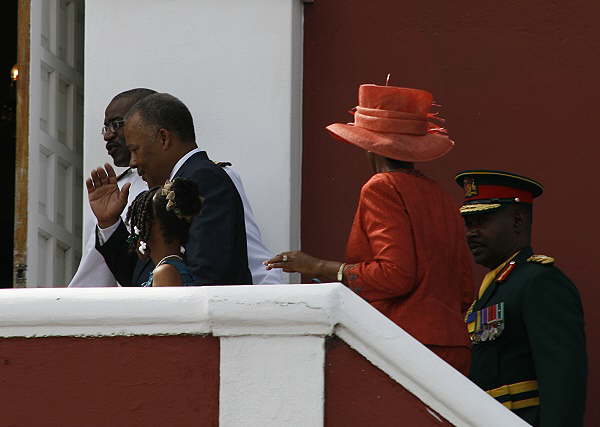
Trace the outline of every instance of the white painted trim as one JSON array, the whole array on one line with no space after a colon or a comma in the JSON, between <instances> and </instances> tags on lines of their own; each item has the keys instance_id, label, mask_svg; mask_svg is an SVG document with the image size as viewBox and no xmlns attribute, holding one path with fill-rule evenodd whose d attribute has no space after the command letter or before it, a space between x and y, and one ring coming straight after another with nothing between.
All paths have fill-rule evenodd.
<instances>
[{"instance_id":1,"label":"white painted trim","mask_svg":"<svg viewBox=\"0 0 600 427\"><path fill-rule=\"evenodd\" d=\"M314 285L238 286L179 288L82 288L56 289L22 289L0 290L0 337L16 337L92 335L100 336L142 334L212 334L216 336L323 336L335 333L357 351L450 422L458 426L479 426L484 419L486 427L526 426L524 422L502 406L359 297L341 284L321 284Z\"/></svg>"},{"instance_id":2,"label":"white painted trim","mask_svg":"<svg viewBox=\"0 0 600 427\"><path fill-rule=\"evenodd\" d=\"M293 1L292 6L291 33L291 75L290 136L290 192L290 227L289 246L287 250L301 250L301 216L302 174L302 152L303 136L302 131L303 119L302 110L303 88L303 45L304 37L303 24L304 4L298 1ZM301 283L300 274L294 273L289 275L289 283Z\"/></svg>"},{"instance_id":3,"label":"white painted trim","mask_svg":"<svg viewBox=\"0 0 600 427\"><path fill-rule=\"evenodd\" d=\"M220 341L220 374L219 427L276 427L287 426L322 427L324 416L324 338L315 336L259 336L222 337Z\"/></svg>"}]
</instances>

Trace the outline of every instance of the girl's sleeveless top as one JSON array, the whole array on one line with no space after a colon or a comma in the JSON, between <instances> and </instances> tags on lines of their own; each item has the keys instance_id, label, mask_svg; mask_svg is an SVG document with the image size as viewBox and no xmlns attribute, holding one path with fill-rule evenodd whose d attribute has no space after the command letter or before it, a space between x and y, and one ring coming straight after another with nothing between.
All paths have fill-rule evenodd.
<instances>
[{"instance_id":1,"label":"girl's sleeveless top","mask_svg":"<svg viewBox=\"0 0 600 427\"><path fill-rule=\"evenodd\" d=\"M174 266L177 271L181 277L182 285L185 286L194 286L195 282L191 273L187 265L182 261L178 259L173 258L171 259L166 259L158 265L167 264ZM142 287L153 287L153 272L151 272L148 280L142 284Z\"/></svg>"}]
</instances>

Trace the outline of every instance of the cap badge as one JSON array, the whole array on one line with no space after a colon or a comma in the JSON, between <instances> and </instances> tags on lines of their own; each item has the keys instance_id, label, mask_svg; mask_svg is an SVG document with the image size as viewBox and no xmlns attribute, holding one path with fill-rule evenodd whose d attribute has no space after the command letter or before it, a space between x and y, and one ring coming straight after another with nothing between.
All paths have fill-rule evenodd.
<instances>
[{"instance_id":1,"label":"cap badge","mask_svg":"<svg viewBox=\"0 0 600 427\"><path fill-rule=\"evenodd\" d=\"M475 182L474 178L470 177L466 177L463 182L465 193L465 197L469 197L476 196L479 194L477 185Z\"/></svg>"}]
</instances>

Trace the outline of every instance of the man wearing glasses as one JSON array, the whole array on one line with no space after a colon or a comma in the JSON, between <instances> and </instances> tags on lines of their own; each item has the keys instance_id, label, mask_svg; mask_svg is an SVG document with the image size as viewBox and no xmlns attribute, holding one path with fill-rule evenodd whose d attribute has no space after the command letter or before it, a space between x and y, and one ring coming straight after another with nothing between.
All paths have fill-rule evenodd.
<instances>
[{"instance_id":1,"label":"man wearing glasses","mask_svg":"<svg viewBox=\"0 0 600 427\"><path fill-rule=\"evenodd\" d=\"M141 99L157 92L143 87L123 92L115 96L106 108L104 122L101 132L105 141L108 154L112 157L115 166L129 167L130 154L126 146L123 128L125 115L133 105ZM95 248L95 233L96 221L88 203L84 203L84 208L89 211L84 229L85 244L79 268L68 287L111 287L118 286L117 281L107 265L103 257ZM124 222L128 208L131 203L140 192L147 190L147 186L135 169L128 168L118 177L117 181L119 188L128 183L132 184L129 191L127 207L121 215Z\"/></svg>"}]
</instances>

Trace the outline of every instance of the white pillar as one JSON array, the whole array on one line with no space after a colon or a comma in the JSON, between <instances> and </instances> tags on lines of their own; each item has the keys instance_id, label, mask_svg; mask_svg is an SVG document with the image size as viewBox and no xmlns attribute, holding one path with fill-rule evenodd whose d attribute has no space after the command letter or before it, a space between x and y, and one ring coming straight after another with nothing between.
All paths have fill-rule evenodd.
<instances>
[{"instance_id":1,"label":"white pillar","mask_svg":"<svg viewBox=\"0 0 600 427\"><path fill-rule=\"evenodd\" d=\"M219 406L221 427L276 427L287 426L322 427L324 420L324 338L317 336L253 336L220 337L221 354L220 359L220 401Z\"/></svg>"},{"instance_id":2,"label":"white pillar","mask_svg":"<svg viewBox=\"0 0 600 427\"><path fill-rule=\"evenodd\" d=\"M230 162L241 177L266 245L274 252L299 248L301 151L303 4L298 0L144 0L103 0L86 2L85 55L84 156L84 171L88 174L91 169L109 161L100 132L105 108L113 96L124 90L139 87L145 87L175 95L188 106L194 119L198 144L213 160Z\"/></svg>"}]
</instances>

